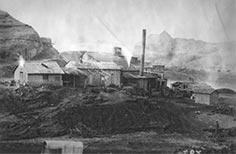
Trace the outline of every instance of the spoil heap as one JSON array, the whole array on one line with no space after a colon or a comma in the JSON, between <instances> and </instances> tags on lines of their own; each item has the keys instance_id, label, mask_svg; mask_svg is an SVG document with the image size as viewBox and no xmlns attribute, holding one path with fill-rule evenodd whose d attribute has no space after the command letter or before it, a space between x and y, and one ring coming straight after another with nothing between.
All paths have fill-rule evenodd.
<instances>
[{"instance_id":1,"label":"spoil heap","mask_svg":"<svg viewBox=\"0 0 236 154\"><path fill-rule=\"evenodd\" d=\"M195 132L199 131L198 124L188 117L181 107L173 103L164 101L158 102L145 97L141 97L135 96L131 97L121 91L115 90L87 89L88 90L51 87L43 87L37 88L27 87L23 87L15 91L3 90L0 98L1 106L1 113L4 114L4 118L0 120L0 134L2 139L17 139L41 137L52 137L64 135L88 137L119 133L126 133L136 131L154 130L166 132Z\"/></svg>"}]
</instances>

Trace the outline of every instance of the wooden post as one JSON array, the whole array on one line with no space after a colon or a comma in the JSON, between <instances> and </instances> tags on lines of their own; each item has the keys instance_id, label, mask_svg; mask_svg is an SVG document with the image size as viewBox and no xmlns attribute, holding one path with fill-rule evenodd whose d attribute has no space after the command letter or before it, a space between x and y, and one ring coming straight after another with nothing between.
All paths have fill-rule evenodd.
<instances>
[{"instance_id":1,"label":"wooden post","mask_svg":"<svg viewBox=\"0 0 236 154\"><path fill-rule=\"evenodd\" d=\"M145 54L146 39L146 29L143 29L142 43L142 47L143 51L142 49L141 63L140 72L140 76L143 76L144 74L144 68Z\"/></svg>"}]
</instances>

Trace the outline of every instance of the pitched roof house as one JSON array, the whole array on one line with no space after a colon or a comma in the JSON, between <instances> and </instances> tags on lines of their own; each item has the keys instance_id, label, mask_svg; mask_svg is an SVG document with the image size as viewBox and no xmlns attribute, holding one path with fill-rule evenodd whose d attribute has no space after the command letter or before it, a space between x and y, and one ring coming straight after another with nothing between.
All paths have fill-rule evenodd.
<instances>
[{"instance_id":1,"label":"pitched roof house","mask_svg":"<svg viewBox=\"0 0 236 154\"><path fill-rule=\"evenodd\" d=\"M90 62L84 62L83 64L78 62L72 61L70 61L66 66L65 68L68 70L69 68L75 71L70 71L70 72L74 72L78 72L77 75L74 73L74 76L73 76L74 80L75 81L70 80L68 75L69 75L67 70L66 72L68 81L72 82L74 86L76 87L76 82L77 78L78 78L82 79L83 74L86 74L88 81L87 83L84 82L84 84L86 84L93 86L98 86L103 85L107 86L112 85L120 86L121 84L121 67L116 64L113 62L96 62L98 61ZM78 84L77 84L78 86L82 86ZM70 73L70 76L73 75Z\"/></svg>"},{"instance_id":2,"label":"pitched roof house","mask_svg":"<svg viewBox=\"0 0 236 154\"><path fill-rule=\"evenodd\" d=\"M34 86L45 84L61 85L63 84L62 79L62 74L64 74L63 70L60 67L55 61L28 61L21 65L20 65L15 69L14 74L14 80L16 81L17 85L21 85L28 84Z\"/></svg>"}]
</instances>

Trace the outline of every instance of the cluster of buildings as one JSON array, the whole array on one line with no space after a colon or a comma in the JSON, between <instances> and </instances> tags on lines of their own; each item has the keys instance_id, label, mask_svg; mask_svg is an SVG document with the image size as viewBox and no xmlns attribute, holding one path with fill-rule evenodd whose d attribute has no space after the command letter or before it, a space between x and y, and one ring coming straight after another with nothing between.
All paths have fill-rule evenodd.
<instances>
[{"instance_id":1,"label":"cluster of buildings","mask_svg":"<svg viewBox=\"0 0 236 154\"><path fill-rule=\"evenodd\" d=\"M122 48L115 46L112 53L104 52L78 51L80 52L67 54L57 59L53 59L37 61L25 61L22 59L18 66L14 70L14 80L18 86L27 84L33 86L38 86L46 84L53 84L51 85L79 88L85 88L88 86L96 86L105 87L112 86L119 87L130 86L151 92L154 90L165 94L165 90L167 86L167 80L165 77L165 69L164 65L154 65L145 61L146 30L143 30L143 39L142 44L143 50L140 61L138 57L132 57L129 64L127 61L123 53ZM218 103L220 94L220 90L216 90L204 83L196 83L192 80L189 82L177 82L173 83L171 89L175 91L183 91L191 94L191 98L197 103L212 105Z\"/></svg>"},{"instance_id":2,"label":"cluster of buildings","mask_svg":"<svg viewBox=\"0 0 236 154\"><path fill-rule=\"evenodd\" d=\"M188 82L189 81L180 81L176 82L175 81L172 85L171 83L171 89L175 91L183 92L187 92L191 97L194 101L196 103L208 105L213 105L218 104L220 99L223 98L236 98L236 92L230 89L225 88L217 89L212 88L211 86L205 83L201 83L192 81Z\"/></svg>"},{"instance_id":3,"label":"cluster of buildings","mask_svg":"<svg viewBox=\"0 0 236 154\"><path fill-rule=\"evenodd\" d=\"M44 84L49 84L68 87L81 88L89 86L114 86L119 87L128 86L132 86L140 88L147 90L162 90L167 84L167 79L165 79L164 70L164 66L158 65L150 65L149 63L145 63L143 68L141 69L141 64L140 60L136 57L132 57L130 65L127 61L122 52L122 49L118 47L114 47L113 53L101 52L97 52L83 51L79 52L79 57L75 58L70 56L59 59L53 59L37 61L26 61L22 64L15 68L14 73L14 78L17 85L23 85L27 84L33 86L38 86Z\"/></svg>"}]
</instances>

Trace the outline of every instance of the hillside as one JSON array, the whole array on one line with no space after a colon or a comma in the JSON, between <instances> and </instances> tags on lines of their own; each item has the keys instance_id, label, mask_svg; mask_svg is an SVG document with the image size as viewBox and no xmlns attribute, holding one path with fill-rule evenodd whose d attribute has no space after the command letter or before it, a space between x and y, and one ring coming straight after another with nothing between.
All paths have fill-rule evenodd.
<instances>
[{"instance_id":1,"label":"hillside","mask_svg":"<svg viewBox=\"0 0 236 154\"><path fill-rule=\"evenodd\" d=\"M21 53L26 60L35 59L56 58L58 57L59 53L52 45L51 40L47 38L41 38L38 33L34 30L34 28L28 25L21 22L14 18L6 12L0 10L0 76L3 77L7 77L11 76L11 74L10 70L11 70L10 66L16 62L17 62L18 57Z\"/></svg>"},{"instance_id":2,"label":"hillside","mask_svg":"<svg viewBox=\"0 0 236 154\"><path fill-rule=\"evenodd\" d=\"M154 63L163 64L167 66L167 67L171 67L176 66L174 67L193 69L197 70L214 71L214 72L219 70L224 71L232 71L236 65L236 61L235 63L234 57L236 57L235 50L236 52L236 42L212 43L210 43L198 40L190 39L177 38L173 38L165 31L160 34L152 34L147 37L146 60L149 61L153 61ZM140 55L141 51L141 43L137 43L135 47L135 56Z\"/></svg>"},{"instance_id":3,"label":"hillside","mask_svg":"<svg viewBox=\"0 0 236 154\"><path fill-rule=\"evenodd\" d=\"M178 80L189 80L189 78L193 78L194 80L206 82L216 88L220 88L225 87L236 89L236 70L235 72L236 63L235 59L236 55L236 42L212 43L192 39L174 38L165 31L160 34L152 34L147 37L146 46L146 53L145 55L146 61L150 61L157 64L161 64L166 66L166 76L168 79L173 81ZM140 56L142 47L140 42L136 44L135 49L134 56Z\"/></svg>"},{"instance_id":4,"label":"hillside","mask_svg":"<svg viewBox=\"0 0 236 154\"><path fill-rule=\"evenodd\" d=\"M26 59L29 59L34 56L40 52L41 45L40 38L36 31L30 26L23 23L15 19L7 13L2 11L0 11L0 56L1 60L15 60L16 57L17 59L17 54L20 53L24 55Z\"/></svg>"}]
</instances>

